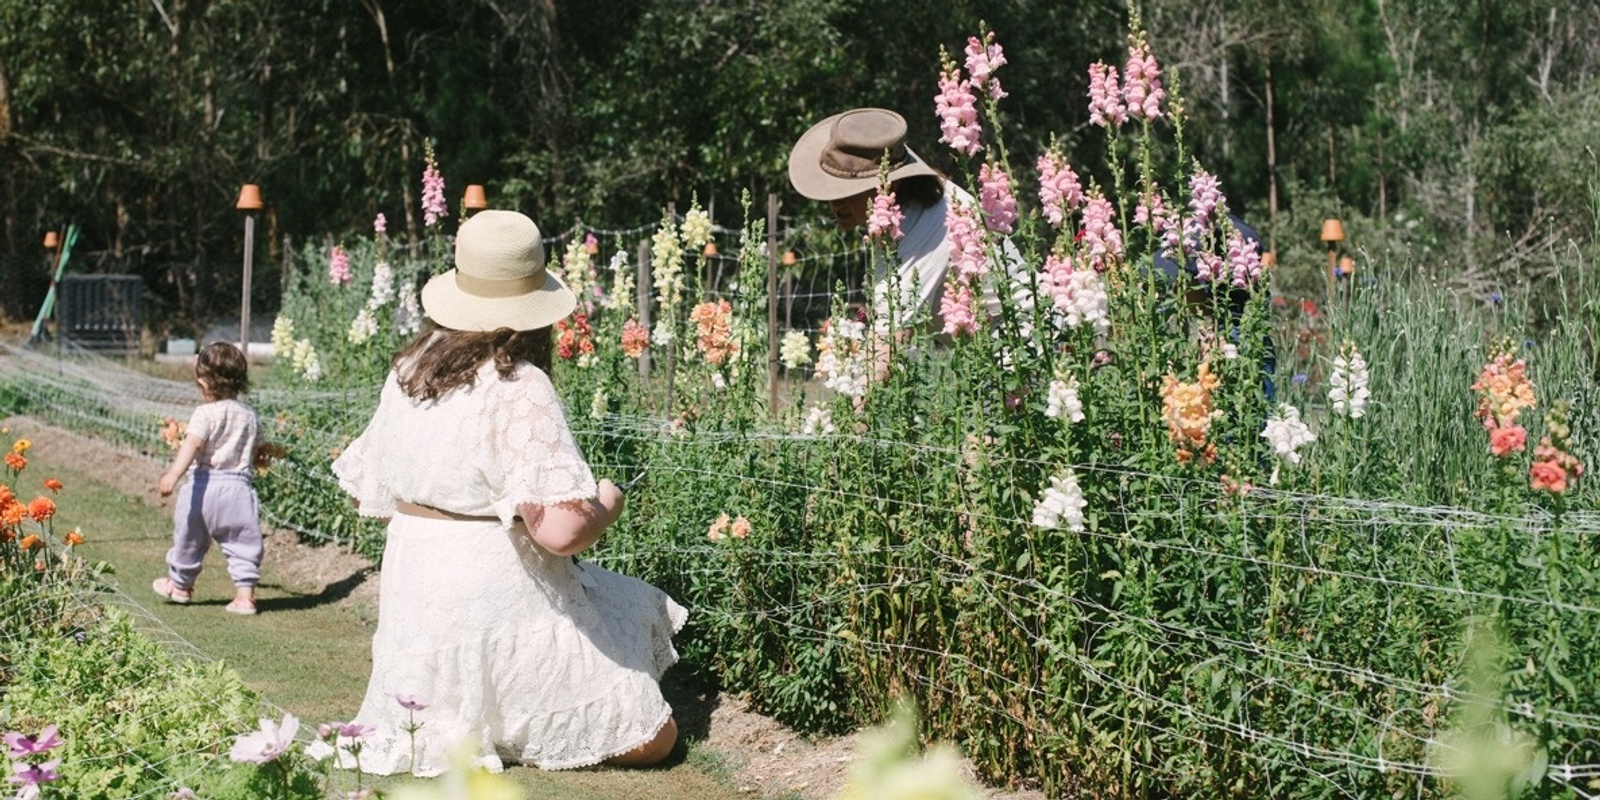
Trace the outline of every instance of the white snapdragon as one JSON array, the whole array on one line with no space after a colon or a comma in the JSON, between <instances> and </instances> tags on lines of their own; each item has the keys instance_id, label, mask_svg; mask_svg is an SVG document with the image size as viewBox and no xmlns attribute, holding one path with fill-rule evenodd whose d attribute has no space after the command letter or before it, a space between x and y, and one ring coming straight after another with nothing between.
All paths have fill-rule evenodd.
<instances>
[{"instance_id":1,"label":"white snapdragon","mask_svg":"<svg viewBox=\"0 0 1600 800\"><path fill-rule=\"evenodd\" d=\"M853 397L860 397L865 394L871 369L869 352L866 347L866 324L855 320L836 318L829 321L828 331L819 338L818 348L820 355L817 362L817 372L824 377L824 385L837 392Z\"/></svg>"},{"instance_id":2,"label":"white snapdragon","mask_svg":"<svg viewBox=\"0 0 1600 800\"><path fill-rule=\"evenodd\" d=\"M318 356L310 340L306 339L301 339L294 342L291 360L294 371L308 382L317 382L322 376L322 370Z\"/></svg>"},{"instance_id":3,"label":"white snapdragon","mask_svg":"<svg viewBox=\"0 0 1600 800\"><path fill-rule=\"evenodd\" d=\"M663 319L656 322L651 334L651 343L658 347L665 347L671 344L673 340L673 333L670 325L667 320Z\"/></svg>"},{"instance_id":4,"label":"white snapdragon","mask_svg":"<svg viewBox=\"0 0 1600 800\"><path fill-rule=\"evenodd\" d=\"M405 281L401 285L398 293L399 299L393 322L396 331L402 335L408 336L416 333L420 330L422 317L419 305L417 292L412 281Z\"/></svg>"},{"instance_id":5,"label":"white snapdragon","mask_svg":"<svg viewBox=\"0 0 1600 800\"><path fill-rule=\"evenodd\" d=\"M792 371L803 365L812 363L811 348L809 339L803 331L791 330L784 334L780 347L780 360L787 370Z\"/></svg>"},{"instance_id":6,"label":"white snapdragon","mask_svg":"<svg viewBox=\"0 0 1600 800\"><path fill-rule=\"evenodd\" d=\"M820 405L816 405L811 408L804 420L802 427L802 433L807 436L824 435L831 435L837 432L831 417L831 413L827 407Z\"/></svg>"},{"instance_id":7,"label":"white snapdragon","mask_svg":"<svg viewBox=\"0 0 1600 800\"><path fill-rule=\"evenodd\" d=\"M575 236L566 248L563 264L562 278L568 289L576 296L582 297L588 288L591 271L591 258L584 240Z\"/></svg>"},{"instance_id":8,"label":"white snapdragon","mask_svg":"<svg viewBox=\"0 0 1600 800\"><path fill-rule=\"evenodd\" d=\"M611 259L608 266L614 276L611 291L602 300L601 305L606 308L615 308L630 309L635 305L633 272L628 265L627 253L619 249Z\"/></svg>"},{"instance_id":9,"label":"white snapdragon","mask_svg":"<svg viewBox=\"0 0 1600 800\"><path fill-rule=\"evenodd\" d=\"M378 327L369 306L363 306L351 323L347 333L347 339L351 344L360 345L365 343L377 334Z\"/></svg>"},{"instance_id":10,"label":"white snapdragon","mask_svg":"<svg viewBox=\"0 0 1600 800\"><path fill-rule=\"evenodd\" d=\"M1046 416L1052 418L1065 418L1070 422L1079 422L1085 419L1082 404L1078 394L1079 383L1075 376L1067 375L1064 379L1058 376L1048 386Z\"/></svg>"},{"instance_id":11,"label":"white snapdragon","mask_svg":"<svg viewBox=\"0 0 1600 800\"><path fill-rule=\"evenodd\" d=\"M701 248L710 240L713 233L713 223L707 212L697 207L693 207L685 215L681 228L681 237L685 247L697 250Z\"/></svg>"},{"instance_id":12,"label":"white snapdragon","mask_svg":"<svg viewBox=\"0 0 1600 800\"><path fill-rule=\"evenodd\" d=\"M287 354L291 353L295 341L294 337L295 327L293 320L288 315L280 314L275 319L272 329L270 340L276 354Z\"/></svg>"},{"instance_id":13,"label":"white snapdragon","mask_svg":"<svg viewBox=\"0 0 1600 800\"><path fill-rule=\"evenodd\" d=\"M1046 285L1053 298L1056 309L1065 315L1067 325L1074 328L1088 323L1100 334L1106 334L1110 331L1109 308L1109 296L1104 282L1099 273L1092 269L1075 269L1063 277L1059 276Z\"/></svg>"},{"instance_id":14,"label":"white snapdragon","mask_svg":"<svg viewBox=\"0 0 1600 800\"><path fill-rule=\"evenodd\" d=\"M652 261L652 277L658 304L666 311L681 305L683 285L682 248L676 230L668 218L662 224L652 239L651 255Z\"/></svg>"},{"instance_id":15,"label":"white snapdragon","mask_svg":"<svg viewBox=\"0 0 1600 800\"><path fill-rule=\"evenodd\" d=\"M592 396L589 411L591 417L597 420L603 418L607 414L609 407L609 397L603 387L597 387Z\"/></svg>"},{"instance_id":16,"label":"white snapdragon","mask_svg":"<svg viewBox=\"0 0 1600 800\"><path fill-rule=\"evenodd\" d=\"M1298 464L1301 458L1300 448L1316 440L1316 436L1301 419L1298 409L1287 403L1279 404L1279 411L1268 418L1264 429L1260 435L1268 440L1278 461L1275 465L1269 481L1271 485L1277 485L1281 463Z\"/></svg>"},{"instance_id":17,"label":"white snapdragon","mask_svg":"<svg viewBox=\"0 0 1600 800\"><path fill-rule=\"evenodd\" d=\"M1329 399L1333 412L1352 418L1362 418L1369 394L1369 367L1353 344L1346 342L1341 353L1333 362L1334 368L1330 378Z\"/></svg>"},{"instance_id":18,"label":"white snapdragon","mask_svg":"<svg viewBox=\"0 0 1600 800\"><path fill-rule=\"evenodd\" d=\"M374 267L373 280L369 304L374 309L382 307L392 301L395 297L393 274L391 267L386 261L378 261Z\"/></svg>"},{"instance_id":19,"label":"white snapdragon","mask_svg":"<svg viewBox=\"0 0 1600 800\"><path fill-rule=\"evenodd\" d=\"M1063 474L1052 476L1050 485L1044 492L1033 512L1032 522L1035 526L1051 529L1066 528L1075 532L1085 531L1085 516L1082 511L1087 505L1074 471L1068 468Z\"/></svg>"}]
</instances>

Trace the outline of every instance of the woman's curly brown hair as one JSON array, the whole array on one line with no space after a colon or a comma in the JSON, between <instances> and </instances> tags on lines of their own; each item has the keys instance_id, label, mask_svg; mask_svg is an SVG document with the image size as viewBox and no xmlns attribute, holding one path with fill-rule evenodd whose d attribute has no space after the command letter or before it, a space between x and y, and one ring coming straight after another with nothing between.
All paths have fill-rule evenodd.
<instances>
[{"instance_id":1,"label":"woman's curly brown hair","mask_svg":"<svg viewBox=\"0 0 1600 800\"><path fill-rule=\"evenodd\" d=\"M551 368L552 337L550 327L527 331L516 331L506 328L486 332L460 331L442 327L426 319L423 328L414 340L396 354L391 363L396 370L400 387L410 397L424 401L434 401L457 388L475 384L480 366L491 359L500 378L510 378L519 363L530 363L548 374Z\"/></svg>"}]
</instances>

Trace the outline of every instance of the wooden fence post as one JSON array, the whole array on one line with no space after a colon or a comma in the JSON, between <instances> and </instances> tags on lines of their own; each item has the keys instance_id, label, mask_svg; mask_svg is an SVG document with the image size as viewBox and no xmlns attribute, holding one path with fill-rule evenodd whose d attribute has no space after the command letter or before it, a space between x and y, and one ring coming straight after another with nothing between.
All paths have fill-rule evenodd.
<instances>
[{"instance_id":1,"label":"wooden fence post","mask_svg":"<svg viewBox=\"0 0 1600 800\"><path fill-rule=\"evenodd\" d=\"M645 239L638 244L636 278L636 305L639 322L643 327L648 338L651 332L651 311L652 273L651 269L649 240ZM639 372L641 380L649 379L651 369L651 356L647 345L639 359Z\"/></svg>"},{"instance_id":2,"label":"wooden fence post","mask_svg":"<svg viewBox=\"0 0 1600 800\"><path fill-rule=\"evenodd\" d=\"M777 323L777 284L778 270L777 235L776 230L779 201L776 193L769 193L767 208L767 308L768 384L769 418L776 418L778 413L778 385L779 342Z\"/></svg>"}]
</instances>

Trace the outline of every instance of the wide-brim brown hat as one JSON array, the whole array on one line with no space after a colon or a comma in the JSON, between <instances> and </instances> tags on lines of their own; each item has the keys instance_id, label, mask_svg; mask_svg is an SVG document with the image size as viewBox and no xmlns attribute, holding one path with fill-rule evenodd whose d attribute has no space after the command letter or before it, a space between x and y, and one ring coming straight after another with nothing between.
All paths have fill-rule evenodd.
<instances>
[{"instance_id":1,"label":"wide-brim brown hat","mask_svg":"<svg viewBox=\"0 0 1600 800\"><path fill-rule=\"evenodd\" d=\"M572 313L577 303L575 295L546 268L544 247L538 226L524 214L505 210L483 210L470 217L459 227L455 247L455 268L430 279L419 296L425 314L442 327L463 331L491 331L503 328L522 331L548 327Z\"/></svg>"},{"instance_id":2,"label":"wide-brim brown hat","mask_svg":"<svg viewBox=\"0 0 1600 800\"><path fill-rule=\"evenodd\" d=\"M887 154L889 182L920 175L937 176L937 172L905 145L907 125L903 117L895 112L878 108L860 108L833 115L815 124L801 136L792 149L788 164L789 178L796 191L808 198L824 201L841 200L878 187L880 165Z\"/></svg>"}]
</instances>

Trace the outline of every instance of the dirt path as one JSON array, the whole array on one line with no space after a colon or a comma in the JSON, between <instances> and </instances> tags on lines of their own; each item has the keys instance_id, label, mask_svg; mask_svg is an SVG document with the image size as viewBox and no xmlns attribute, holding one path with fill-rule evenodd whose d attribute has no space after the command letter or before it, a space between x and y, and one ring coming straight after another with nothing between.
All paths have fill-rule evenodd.
<instances>
[{"instance_id":1,"label":"dirt path","mask_svg":"<svg viewBox=\"0 0 1600 800\"><path fill-rule=\"evenodd\" d=\"M174 606L162 602L147 589L150 578L164 572L163 557L170 540L170 499L161 498L154 488L165 465L162 459L113 446L24 416L0 420L12 437L28 437L34 444L28 478L44 480L47 471L69 483L62 499L62 521L81 526L90 537L83 554L113 564L115 581L130 600L191 647L229 664L272 702L311 722L345 718L359 705L370 666L371 625L376 615L377 572L365 558L338 548L307 546L289 532L269 531L260 596L261 615L243 620L219 612L229 596L225 570L215 552L209 556L192 605ZM853 749L850 737L812 743L727 696L709 693L672 670L663 685L690 746L688 756L670 768L636 773L608 770L550 773L524 769L518 780L538 789L536 796L591 798L653 797L692 800L764 797L829 798L841 789ZM250 628L241 636L241 621Z\"/></svg>"}]
</instances>

